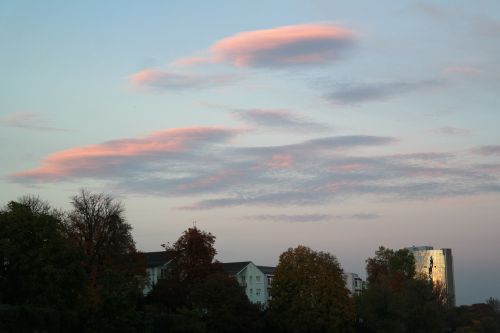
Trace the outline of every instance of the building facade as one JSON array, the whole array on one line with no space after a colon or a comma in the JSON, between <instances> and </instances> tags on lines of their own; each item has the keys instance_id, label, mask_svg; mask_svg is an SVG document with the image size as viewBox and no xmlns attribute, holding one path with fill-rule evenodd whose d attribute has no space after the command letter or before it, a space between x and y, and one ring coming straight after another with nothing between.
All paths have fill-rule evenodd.
<instances>
[{"instance_id":1,"label":"building facade","mask_svg":"<svg viewBox=\"0 0 500 333\"><path fill-rule=\"evenodd\" d=\"M252 303L259 304L265 307L271 298L270 289L274 273L275 267L263 266L257 266L251 261L239 262L222 263L224 269L229 275L233 276L244 289L248 298ZM142 291L144 295L148 294L158 282L162 278L168 273L168 266L171 259L165 250L157 252L148 252L144 253L146 265L147 280Z\"/></svg>"},{"instance_id":2,"label":"building facade","mask_svg":"<svg viewBox=\"0 0 500 333\"><path fill-rule=\"evenodd\" d=\"M144 253L146 264L146 272L147 278L143 290L144 295L148 294L154 287L157 284L158 280L165 276L167 272L167 266L171 259L168 255L166 251L160 251L156 252L150 252Z\"/></svg>"},{"instance_id":3,"label":"building facade","mask_svg":"<svg viewBox=\"0 0 500 333\"><path fill-rule=\"evenodd\" d=\"M453 306L455 305L455 293L454 274L452 250L449 248L435 249L431 246L414 246L406 248L412 252L415 258L416 273L424 276L430 280L436 285L441 286L446 296L446 301Z\"/></svg>"},{"instance_id":4,"label":"building facade","mask_svg":"<svg viewBox=\"0 0 500 333\"><path fill-rule=\"evenodd\" d=\"M366 287L366 283L360 278L358 274L354 273L344 273L343 276L344 280L346 284L346 288L350 291L351 295L360 294Z\"/></svg>"},{"instance_id":5,"label":"building facade","mask_svg":"<svg viewBox=\"0 0 500 333\"><path fill-rule=\"evenodd\" d=\"M234 276L238 282L245 290L246 295L251 302L256 304L260 304L265 307L271 298L270 290L274 273L275 267L263 266L256 266L252 261L248 261L244 262L237 262L223 263L224 270L230 275Z\"/></svg>"}]
</instances>

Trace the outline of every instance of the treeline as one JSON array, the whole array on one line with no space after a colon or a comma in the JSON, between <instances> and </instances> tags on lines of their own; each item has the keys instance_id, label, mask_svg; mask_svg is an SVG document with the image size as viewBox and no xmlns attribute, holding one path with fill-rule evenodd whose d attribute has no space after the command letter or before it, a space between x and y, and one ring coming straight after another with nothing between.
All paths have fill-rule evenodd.
<instances>
[{"instance_id":1,"label":"treeline","mask_svg":"<svg viewBox=\"0 0 500 333\"><path fill-rule=\"evenodd\" d=\"M350 295L344 284L341 265L332 254L314 251L304 245L289 249L280 256L271 288L272 298L266 308L250 303L243 289L233 277L228 275L216 260L215 236L194 227L185 231L173 245L164 246L170 260L168 270L147 296L141 292L147 280L145 258L135 247L130 225L125 221L123 204L108 195L83 190L71 199L71 211L58 211L37 197L27 196L11 202L0 210L0 332L491 332L500 332L500 302L492 298L485 303L450 308L443 292L426 279L415 275L414 256L407 250L393 250L380 247L367 262L367 288L359 295Z\"/></svg>"}]
</instances>

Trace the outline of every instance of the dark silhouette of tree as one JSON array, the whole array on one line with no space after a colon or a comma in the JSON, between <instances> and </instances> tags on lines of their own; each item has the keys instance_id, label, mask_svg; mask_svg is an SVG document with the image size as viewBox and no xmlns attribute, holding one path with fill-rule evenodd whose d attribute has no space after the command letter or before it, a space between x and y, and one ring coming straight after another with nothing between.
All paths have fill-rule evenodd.
<instances>
[{"instance_id":1,"label":"dark silhouette of tree","mask_svg":"<svg viewBox=\"0 0 500 333\"><path fill-rule=\"evenodd\" d=\"M173 259L168 263L168 274L161 279L149 295L148 298L151 303L156 303L173 310L184 307L192 308L189 302L189 297L194 285L199 284L208 276L213 273L222 272L222 266L213 260L217 252L214 247L215 237L211 233L202 231L194 227L186 230L172 246L164 245L165 249L168 253L168 257Z\"/></svg>"},{"instance_id":2,"label":"dark silhouette of tree","mask_svg":"<svg viewBox=\"0 0 500 333\"><path fill-rule=\"evenodd\" d=\"M80 193L72 198L73 210L68 214L67 229L69 237L81 248L85 255L84 266L87 273L87 284L92 303L98 303L102 282L108 271L115 271L127 275L132 279L137 278L136 284L142 283L139 278L145 276L145 265L137 253L131 233L131 226L125 220L123 216L124 210L122 204L109 195L101 193L92 193L86 190L82 189Z\"/></svg>"},{"instance_id":3,"label":"dark silhouette of tree","mask_svg":"<svg viewBox=\"0 0 500 333\"><path fill-rule=\"evenodd\" d=\"M250 303L242 288L234 278L221 271L217 273L212 273L199 283L194 285L189 297L192 308L200 310L200 319L206 326L206 331L216 333L225 333L238 332L245 333L258 332L262 327L262 318L259 306L254 304Z\"/></svg>"},{"instance_id":4,"label":"dark silhouette of tree","mask_svg":"<svg viewBox=\"0 0 500 333\"><path fill-rule=\"evenodd\" d=\"M83 292L84 273L80 264L83 254L70 242L64 238L64 227L61 221L49 214L50 210L48 206L42 209L35 209L33 205L27 205L16 202L10 202L4 210L0 211L0 303L19 305L29 305L66 310L74 309L80 302Z\"/></svg>"},{"instance_id":5,"label":"dark silhouette of tree","mask_svg":"<svg viewBox=\"0 0 500 333\"><path fill-rule=\"evenodd\" d=\"M172 246L164 246L172 259L168 264L168 271L165 277L158 282L146 299L153 321L153 325L157 330L182 331L199 330L205 332L256 332L260 326L260 312L259 307L250 303L242 288L233 277L228 276L223 269L222 265L213 259L217 253L214 246L215 238L211 233L205 232L194 227L187 229Z\"/></svg>"},{"instance_id":6,"label":"dark silhouette of tree","mask_svg":"<svg viewBox=\"0 0 500 333\"><path fill-rule=\"evenodd\" d=\"M51 207L50 203L42 199L36 195L23 195L16 201L19 203L29 208L33 214L44 215L50 215L54 216L55 208Z\"/></svg>"},{"instance_id":7,"label":"dark silhouette of tree","mask_svg":"<svg viewBox=\"0 0 500 333\"><path fill-rule=\"evenodd\" d=\"M143 324L142 315L139 310L140 305L143 298L141 290L145 280L145 262L143 256L137 253L131 233L131 226L124 219L124 209L121 203L109 195L100 193L92 193L86 190L82 190L79 194L72 198L73 211L69 212L66 224L67 235L84 253L82 264L86 272L87 302L83 325L88 332L136 332Z\"/></svg>"},{"instance_id":8,"label":"dark silhouette of tree","mask_svg":"<svg viewBox=\"0 0 500 333\"><path fill-rule=\"evenodd\" d=\"M354 314L353 303L345 286L342 269L336 258L331 254L323 252L316 252L305 246L299 246L295 249L290 248L280 256L279 261L272 284L272 299L270 303L270 315L276 326L275 329L284 332L351 332L354 321Z\"/></svg>"},{"instance_id":9,"label":"dark silhouette of tree","mask_svg":"<svg viewBox=\"0 0 500 333\"><path fill-rule=\"evenodd\" d=\"M480 303L469 305L464 305L451 309L448 314L448 320L450 328L453 332L467 333L470 332L500 332L500 301L494 298L490 298L484 303Z\"/></svg>"},{"instance_id":10,"label":"dark silhouette of tree","mask_svg":"<svg viewBox=\"0 0 500 333\"><path fill-rule=\"evenodd\" d=\"M410 251L405 249L395 251L381 246L375 253L375 257L367 259L367 273L368 287L361 295L356 297L357 311L357 331L362 332L442 332L446 326L445 319L446 309L443 303L442 292L431 283L428 279L415 275L415 259Z\"/></svg>"}]
</instances>

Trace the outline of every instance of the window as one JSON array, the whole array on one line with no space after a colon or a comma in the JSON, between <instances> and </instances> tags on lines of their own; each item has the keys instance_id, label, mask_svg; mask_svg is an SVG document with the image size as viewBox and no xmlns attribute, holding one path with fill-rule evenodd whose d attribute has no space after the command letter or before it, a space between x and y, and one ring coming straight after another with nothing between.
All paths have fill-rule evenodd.
<instances>
[{"instance_id":1,"label":"window","mask_svg":"<svg viewBox=\"0 0 500 333\"><path fill-rule=\"evenodd\" d=\"M249 295L253 295L253 290L251 287L249 290Z\"/></svg>"},{"instance_id":2,"label":"window","mask_svg":"<svg viewBox=\"0 0 500 333\"><path fill-rule=\"evenodd\" d=\"M259 283L261 282L261 276L256 276L256 282Z\"/></svg>"},{"instance_id":3,"label":"window","mask_svg":"<svg viewBox=\"0 0 500 333\"><path fill-rule=\"evenodd\" d=\"M256 289L256 296L260 296L261 292L261 289Z\"/></svg>"},{"instance_id":4,"label":"window","mask_svg":"<svg viewBox=\"0 0 500 333\"><path fill-rule=\"evenodd\" d=\"M252 283L252 276L249 276L249 283Z\"/></svg>"}]
</instances>

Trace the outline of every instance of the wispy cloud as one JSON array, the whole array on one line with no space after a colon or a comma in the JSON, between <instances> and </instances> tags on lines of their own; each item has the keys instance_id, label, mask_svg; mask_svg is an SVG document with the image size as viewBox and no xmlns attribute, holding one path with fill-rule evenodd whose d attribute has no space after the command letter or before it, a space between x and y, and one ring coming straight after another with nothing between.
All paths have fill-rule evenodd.
<instances>
[{"instance_id":1,"label":"wispy cloud","mask_svg":"<svg viewBox=\"0 0 500 333\"><path fill-rule=\"evenodd\" d=\"M130 80L133 85L143 88L160 91L164 91L194 89L202 89L211 88L223 85L227 85L235 82L238 78L233 75L211 75L189 74L184 74L158 70L147 69L136 73L130 76Z\"/></svg>"},{"instance_id":2,"label":"wispy cloud","mask_svg":"<svg viewBox=\"0 0 500 333\"><path fill-rule=\"evenodd\" d=\"M436 134L442 135L453 136L462 136L467 135L471 133L471 131L466 129L449 126L442 126L444 127L440 127L432 129L429 132Z\"/></svg>"},{"instance_id":3,"label":"wispy cloud","mask_svg":"<svg viewBox=\"0 0 500 333\"><path fill-rule=\"evenodd\" d=\"M448 74L457 74L469 76L476 76L481 74L482 70L477 67L471 66L450 66L446 68L445 68L444 72Z\"/></svg>"},{"instance_id":4,"label":"wispy cloud","mask_svg":"<svg viewBox=\"0 0 500 333\"><path fill-rule=\"evenodd\" d=\"M42 131L67 131L64 129L58 128L45 125L49 122L38 113L26 112L15 112L2 117L0 117L0 126L20 128L29 130Z\"/></svg>"},{"instance_id":5,"label":"wispy cloud","mask_svg":"<svg viewBox=\"0 0 500 333\"><path fill-rule=\"evenodd\" d=\"M472 149L472 152L477 154L489 156L487 155L499 155L500 157L500 145L485 145L487 146L483 146Z\"/></svg>"},{"instance_id":6,"label":"wispy cloud","mask_svg":"<svg viewBox=\"0 0 500 333\"><path fill-rule=\"evenodd\" d=\"M351 218L355 219L364 220L369 220L376 219L380 218L380 215L371 213L357 213L359 214L355 214L351 215Z\"/></svg>"},{"instance_id":7,"label":"wispy cloud","mask_svg":"<svg viewBox=\"0 0 500 333\"><path fill-rule=\"evenodd\" d=\"M408 94L439 86L443 84L443 82L436 80L420 80L422 81L407 82L403 81L393 82L359 83L358 84L342 83L333 84L332 91L326 94L325 97L332 102L347 105L360 104L365 102L376 101L382 101L402 95Z\"/></svg>"},{"instance_id":8,"label":"wispy cloud","mask_svg":"<svg viewBox=\"0 0 500 333\"><path fill-rule=\"evenodd\" d=\"M179 65L190 65L202 63L227 63L244 67L259 67L276 68L322 64L338 60L356 44L356 37L353 31L330 24L313 24L308 24L285 26L271 29L242 32L215 42L208 50L208 55L198 56L180 59L175 63Z\"/></svg>"},{"instance_id":9,"label":"wispy cloud","mask_svg":"<svg viewBox=\"0 0 500 333\"><path fill-rule=\"evenodd\" d=\"M191 210L220 208L238 206L308 206L353 199L359 200L360 196L376 197L388 200L412 199L425 200L446 196L468 195L482 193L500 192L500 175L496 164L473 165L464 163L465 159L450 153L423 152L394 155L381 153L386 146L397 143L396 138L361 135L323 137L301 141L289 145L238 146L233 139L243 134L243 130L220 127L191 127L161 130L139 138L122 139L81 147L76 147L52 154L43 159L39 167L12 175L11 179L17 182L43 183L62 181L80 181L84 179L106 179L108 185L122 192L181 198L188 201L179 208ZM483 146L472 152L487 155L500 154L500 148L496 146ZM342 216L347 219L376 219L375 215L352 214ZM366 147L376 147L377 153L367 154ZM285 216L276 219L286 220Z\"/></svg>"},{"instance_id":10,"label":"wispy cloud","mask_svg":"<svg viewBox=\"0 0 500 333\"><path fill-rule=\"evenodd\" d=\"M461 10L459 6L451 6L445 7L429 2L424 2L420 1L413 8L441 24L445 23L449 26L451 22L453 27L466 27L466 31L473 34L496 38L500 37L500 21L497 19L487 15L482 15L472 14L472 11Z\"/></svg>"},{"instance_id":11,"label":"wispy cloud","mask_svg":"<svg viewBox=\"0 0 500 333\"><path fill-rule=\"evenodd\" d=\"M179 154L187 155L192 151L204 146L229 141L238 131L212 127L192 127L171 129L154 132L142 138L121 139L88 146L73 148L49 155L43 160L40 167L11 175L14 180L49 181L57 181L70 178L89 177L98 177L104 175L110 176L116 173L123 175L123 171L133 167L133 165L161 160L163 158L174 157Z\"/></svg>"},{"instance_id":12,"label":"wispy cloud","mask_svg":"<svg viewBox=\"0 0 500 333\"><path fill-rule=\"evenodd\" d=\"M284 129L298 131L322 131L331 130L331 127L314 121L289 110L283 109L245 109L243 110L235 110L232 114L238 119L260 128Z\"/></svg>"},{"instance_id":13,"label":"wispy cloud","mask_svg":"<svg viewBox=\"0 0 500 333\"><path fill-rule=\"evenodd\" d=\"M317 214L298 214L294 215L290 214L265 214L261 215L245 216L244 218L248 220L265 221L271 221L293 223L300 223L321 222L344 219L368 220L377 219L381 217L380 215L372 213L356 213L358 214L346 215Z\"/></svg>"},{"instance_id":14,"label":"wispy cloud","mask_svg":"<svg viewBox=\"0 0 500 333\"><path fill-rule=\"evenodd\" d=\"M328 214L301 214L297 215L281 214L274 214L276 215L269 214L264 215L246 216L245 219L251 220L268 221L272 221L294 223L319 222L327 221L336 217Z\"/></svg>"}]
</instances>

